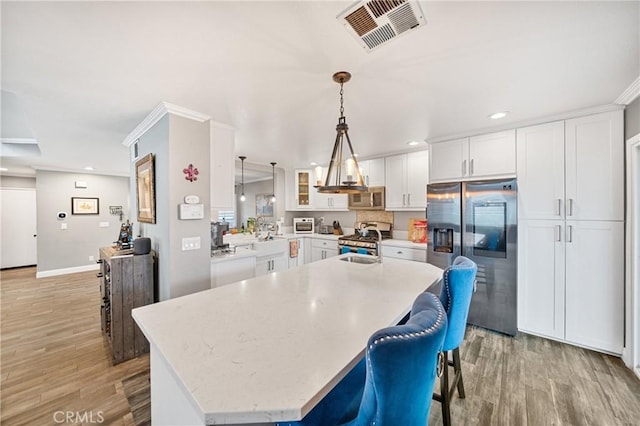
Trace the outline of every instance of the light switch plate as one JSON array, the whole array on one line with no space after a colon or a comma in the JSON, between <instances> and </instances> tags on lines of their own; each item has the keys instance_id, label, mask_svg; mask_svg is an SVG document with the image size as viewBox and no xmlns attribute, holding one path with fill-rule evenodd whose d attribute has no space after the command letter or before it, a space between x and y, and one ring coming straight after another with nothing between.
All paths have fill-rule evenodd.
<instances>
[{"instance_id":1,"label":"light switch plate","mask_svg":"<svg viewBox=\"0 0 640 426\"><path fill-rule=\"evenodd\" d=\"M196 250L201 248L201 241L200 237L185 237L187 238L182 238L182 251L192 250Z\"/></svg>"},{"instance_id":2,"label":"light switch plate","mask_svg":"<svg viewBox=\"0 0 640 426\"><path fill-rule=\"evenodd\" d=\"M109 222L100 222L99 225L99 227L103 228L108 227L109 227Z\"/></svg>"},{"instance_id":3,"label":"light switch plate","mask_svg":"<svg viewBox=\"0 0 640 426\"><path fill-rule=\"evenodd\" d=\"M60 229L62 230L66 230L67 228L67 223L61 223L60 226L61 224Z\"/></svg>"}]
</instances>

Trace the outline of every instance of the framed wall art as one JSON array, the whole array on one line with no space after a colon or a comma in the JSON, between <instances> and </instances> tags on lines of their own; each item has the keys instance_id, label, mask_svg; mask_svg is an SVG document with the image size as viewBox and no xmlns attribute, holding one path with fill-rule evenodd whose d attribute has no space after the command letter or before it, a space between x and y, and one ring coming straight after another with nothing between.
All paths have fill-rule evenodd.
<instances>
[{"instance_id":1,"label":"framed wall art","mask_svg":"<svg viewBox=\"0 0 640 426\"><path fill-rule=\"evenodd\" d=\"M272 194L258 194L255 196L256 200L256 215L258 216L273 217L273 204L271 201Z\"/></svg>"},{"instance_id":2,"label":"framed wall art","mask_svg":"<svg viewBox=\"0 0 640 426\"><path fill-rule=\"evenodd\" d=\"M155 209L155 188L154 159L154 155L150 153L145 156L136 162L135 168L136 174L137 215L137 220L140 222L156 224Z\"/></svg>"},{"instance_id":3,"label":"framed wall art","mask_svg":"<svg viewBox=\"0 0 640 426\"><path fill-rule=\"evenodd\" d=\"M87 197L71 197L71 215L99 215L99 198Z\"/></svg>"}]
</instances>

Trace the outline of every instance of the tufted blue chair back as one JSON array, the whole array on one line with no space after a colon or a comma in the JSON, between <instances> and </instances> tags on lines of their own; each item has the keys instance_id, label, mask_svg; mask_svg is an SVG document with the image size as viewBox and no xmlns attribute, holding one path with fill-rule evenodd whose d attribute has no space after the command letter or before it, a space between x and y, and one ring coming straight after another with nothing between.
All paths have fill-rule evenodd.
<instances>
[{"instance_id":1,"label":"tufted blue chair back","mask_svg":"<svg viewBox=\"0 0 640 426\"><path fill-rule=\"evenodd\" d=\"M477 271L477 265L469 259L463 256L458 256L451 265L443 273L442 285L439 298L447 313L448 319L448 327L443 347L443 350L448 351L459 347L463 340L466 326L469 308L474 288L474 283Z\"/></svg>"},{"instance_id":2,"label":"tufted blue chair back","mask_svg":"<svg viewBox=\"0 0 640 426\"><path fill-rule=\"evenodd\" d=\"M348 426L383 425L423 426L427 425L431 398L436 376L438 354L442 349L447 327L447 315L437 296L430 293L423 293L419 297L422 310L414 314L406 324L382 329L373 334L369 339L366 354L366 377L363 395L357 417L347 424Z\"/></svg>"}]
</instances>

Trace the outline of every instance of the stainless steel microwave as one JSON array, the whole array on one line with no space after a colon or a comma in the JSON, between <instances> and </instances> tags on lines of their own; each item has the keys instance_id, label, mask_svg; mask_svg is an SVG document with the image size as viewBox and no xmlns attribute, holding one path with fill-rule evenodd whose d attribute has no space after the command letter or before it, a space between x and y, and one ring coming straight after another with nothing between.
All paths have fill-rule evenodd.
<instances>
[{"instance_id":1,"label":"stainless steel microwave","mask_svg":"<svg viewBox=\"0 0 640 426\"><path fill-rule=\"evenodd\" d=\"M350 210L385 210L385 187L381 186L379 187L369 187L367 192L355 193L349 194L348 205Z\"/></svg>"}]
</instances>

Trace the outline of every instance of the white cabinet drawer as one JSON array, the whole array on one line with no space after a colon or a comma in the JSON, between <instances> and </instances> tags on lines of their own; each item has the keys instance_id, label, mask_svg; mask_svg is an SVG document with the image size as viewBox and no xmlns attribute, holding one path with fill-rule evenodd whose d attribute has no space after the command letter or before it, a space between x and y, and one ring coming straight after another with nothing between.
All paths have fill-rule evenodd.
<instances>
[{"instance_id":1,"label":"white cabinet drawer","mask_svg":"<svg viewBox=\"0 0 640 426\"><path fill-rule=\"evenodd\" d=\"M383 258L385 257L396 258L415 261L426 262L426 252L425 250L409 248L389 246L384 246L383 244L382 249Z\"/></svg>"}]
</instances>

